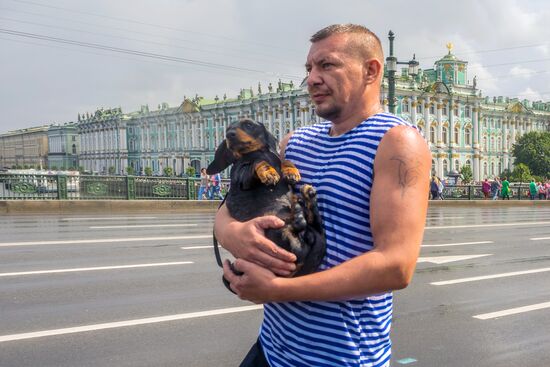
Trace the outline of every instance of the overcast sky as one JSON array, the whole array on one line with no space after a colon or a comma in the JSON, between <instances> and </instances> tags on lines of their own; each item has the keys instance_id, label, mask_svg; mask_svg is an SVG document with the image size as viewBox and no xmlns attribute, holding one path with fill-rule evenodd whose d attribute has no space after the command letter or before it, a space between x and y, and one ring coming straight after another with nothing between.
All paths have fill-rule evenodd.
<instances>
[{"instance_id":1,"label":"overcast sky","mask_svg":"<svg viewBox=\"0 0 550 367\"><path fill-rule=\"evenodd\" d=\"M445 44L452 41L455 55L468 62L469 80L477 74L477 85L486 96L498 95L550 101L550 2L543 0L464 0L459 2L437 1L396 1L254 0L157 0L153 1L125 0L0 0L0 133L15 129L74 121L78 113L93 112L98 108L122 107L124 112L136 111L145 103L153 110L163 101L174 107L180 104L185 96L199 95L212 99L217 95L235 97L241 88L256 87L260 81L265 92L269 82L294 80L295 85L305 76L304 64L309 46L309 37L324 26L335 23L362 23L380 36L386 52L388 45L387 34L390 29L396 34L395 53L400 61L408 61L415 53L422 69L433 68L433 62L446 54Z\"/></svg>"}]
</instances>

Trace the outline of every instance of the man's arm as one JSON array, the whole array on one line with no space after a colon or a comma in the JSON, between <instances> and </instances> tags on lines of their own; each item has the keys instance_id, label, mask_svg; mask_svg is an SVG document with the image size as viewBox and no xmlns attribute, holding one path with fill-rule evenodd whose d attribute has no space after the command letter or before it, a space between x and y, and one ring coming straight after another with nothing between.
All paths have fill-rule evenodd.
<instances>
[{"instance_id":1,"label":"man's arm","mask_svg":"<svg viewBox=\"0 0 550 367\"><path fill-rule=\"evenodd\" d=\"M328 270L296 278L279 278L269 271L245 260L238 259L234 266L245 274L238 277L230 271L228 265L224 264L224 273L239 297L259 303L270 302L308 300L315 301L352 299L407 287L412 278L422 239L428 203L429 177L431 166L431 155L425 142L418 132L409 127L397 126L386 133L379 146L374 165L374 178L370 202L370 211L371 227L374 243L374 249Z\"/></svg>"}]
</instances>

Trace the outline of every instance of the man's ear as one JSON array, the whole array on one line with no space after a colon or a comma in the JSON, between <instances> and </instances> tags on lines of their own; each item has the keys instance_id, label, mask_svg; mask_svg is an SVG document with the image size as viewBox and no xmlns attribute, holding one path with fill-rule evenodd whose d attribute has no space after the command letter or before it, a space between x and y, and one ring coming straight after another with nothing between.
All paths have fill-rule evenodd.
<instances>
[{"instance_id":1,"label":"man's ear","mask_svg":"<svg viewBox=\"0 0 550 367\"><path fill-rule=\"evenodd\" d=\"M207 168L206 172L210 175L221 172L236 161L236 159L232 151L228 149L225 138L218 147L215 153L214 159Z\"/></svg>"},{"instance_id":2,"label":"man's ear","mask_svg":"<svg viewBox=\"0 0 550 367\"><path fill-rule=\"evenodd\" d=\"M379 60L375 58L371 59L369 59L364 61L364 75L365 81L369 84L376 82L379 78L383 72L383 67Z\"/></svg>"},{"instance_id":3,"label":"man's ear","mask_svg":"<svg viewBox=\"0 0 550 367\"><path fill-rule=\"evenodd\" d=\"M269 150L275 153L279 152L278 151L278 144L276 138L269 132L264 124L261 124L263 128L264 132L264 138L266 143Z\"/></svg>"}]
</instances>

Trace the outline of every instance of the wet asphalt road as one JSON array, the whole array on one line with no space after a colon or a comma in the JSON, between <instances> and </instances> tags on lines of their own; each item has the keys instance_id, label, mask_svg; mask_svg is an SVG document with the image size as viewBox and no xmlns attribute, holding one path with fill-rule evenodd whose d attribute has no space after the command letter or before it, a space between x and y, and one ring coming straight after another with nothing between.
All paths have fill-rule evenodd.
<instances>
[{"instance_id":1,"label":"wet asphalt road","mask_svg":"<svg viewBox=\"0 0 550 367\"><path fill-rule=\"evenodd\" d=\"M0 216L0 367L50 366L236 366L256 337L261 319L261 310L237 299L223 288L211 248L212 213L128 215L98 215ZM395 293L392 366L465 367L550 366L550 215L549 207L488 208L430 208L421 256L413 282L407 289Z\"/></svg>"}]
</instances>

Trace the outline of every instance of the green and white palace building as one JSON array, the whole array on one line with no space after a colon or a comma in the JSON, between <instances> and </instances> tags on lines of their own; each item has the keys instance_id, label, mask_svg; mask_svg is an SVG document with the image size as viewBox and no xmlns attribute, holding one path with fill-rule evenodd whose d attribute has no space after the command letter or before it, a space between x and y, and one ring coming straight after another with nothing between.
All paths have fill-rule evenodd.
<instances>
[{"instance_id":1,"label":"green and white palace building","mask_svg":"<svg viewBox=\"0 0 550 367\"><path fill-rule=\"evenodd\" d=\"M148 166L158 175L168 166L177 174L181 174L188 167L194 167L196 171L208 165L218 144L223 140L226 127L233 121L246 117L262 122L280 139L294 129L320 121L304 87L278 81L277 85L241 90L237 98L218 97L207 99L198 96L187 98L176 108L163 103L155 111L144 106L137 112L125 113L119 108L98 110L93 114L79 115L76 125L79 137L78 165L89 171L107 173L109 167L114 167L116 173L124 173L129 165L139 174ZM522 100L505 97L484 97L478 87L475 79L468 76L468 63L453 56L450 45L448 53L436 62L433 69L421 70L414 77L408 75L405 68L396 78L396 114L419 127L431 149L433 171L441 178L465 165L471 166L476 181L499 174L505 169L513 169L512 146L519 136L531 131L550 131L550 102ZM381 103L388 110L388 82L386 77L382 85Z\"/></svg>"}]
</instances>

